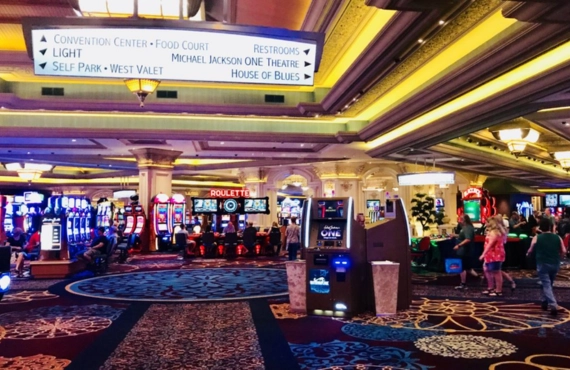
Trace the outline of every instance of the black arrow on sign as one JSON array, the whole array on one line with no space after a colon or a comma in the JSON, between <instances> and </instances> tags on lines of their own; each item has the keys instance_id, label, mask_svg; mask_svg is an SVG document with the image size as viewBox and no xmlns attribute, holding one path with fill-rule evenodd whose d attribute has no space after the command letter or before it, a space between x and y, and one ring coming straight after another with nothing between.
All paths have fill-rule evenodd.
<instances>
[{"instance_id":1,"label":"black arrow on sign","mask_svg":"<svg viewBox=\"0 0 570 370\"><path fill-rule=\"evenodd\" d=\"M43 55L45 55L46 50L47 52L47 47L46 49L40 50L40 53Z\"/></svg>"},{"instance_id":2,"label":"black arrow on sign","mask_svg":"<svg viewBox=\"0 0 570 370\"><path fill-rule=\"evenodd\" d=\"M311 76L306 74L304 74L305 80L311 78Z\"/></svg>"},{"instance_id":3,"label":"black arrow on sign","mask_svg":"<svg viewBox=\"0 0 570 370\"><path fill-rule=\"evenodd\" d=\"M310 51L310 49L306 49L305 51L304 49L304 52L307 56Z\"/></svg>"},{"instance_id":4,"label":"black arrow on sign","mask_svg":"<svg viewBox=\"0 0 570 370\"><path fill-rule=\"evenodd\" d=\"M47 64L47 62L45 62L38 65L43 69L44 69Z\"/></svg>"},{"instance_id":5,"label":"black arrow on sign","mask_svg":"<svg viewBox=\"0 0 570 370\"><path fill-rule=\"evenodd\" d=\"M43 35L40 41L41 42L47 42L47 41L44 35Z\"/></svg>"},{"instance_id":6,"label":"black arrow on sign","mask_svg":"<svg viewBox=\"0 0 570 370\"><path fill-rule=\"evenodd\" d=\"M305 62L304 66L306 67L311 65L311 63L305 61L304 64Z\"/></svg>"}]
</instances>

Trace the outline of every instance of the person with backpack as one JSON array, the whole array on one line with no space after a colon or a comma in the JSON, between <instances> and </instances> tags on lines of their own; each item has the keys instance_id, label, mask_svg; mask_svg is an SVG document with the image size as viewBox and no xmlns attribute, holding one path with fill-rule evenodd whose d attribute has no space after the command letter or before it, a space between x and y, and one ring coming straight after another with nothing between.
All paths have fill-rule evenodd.
<instances>
[{"instance_id":1,"label":"person with backpack","mask_svg":"<svg viewBox=\"0 0 570 370\"><path fill-rule=\"evenodd\" d=\"M560 236L553 233L550 220L546 218L540 221L539 227L542 233L535 236L527 253L528 257L536 248L537 273L542 285L543 299L541 303L542 310L547 310L550 305L551 315L557 315L558 311L558 306L552 288L555 278L560 268L561 255L566 254L566 249Z\"/></svg>"}]
</instances>

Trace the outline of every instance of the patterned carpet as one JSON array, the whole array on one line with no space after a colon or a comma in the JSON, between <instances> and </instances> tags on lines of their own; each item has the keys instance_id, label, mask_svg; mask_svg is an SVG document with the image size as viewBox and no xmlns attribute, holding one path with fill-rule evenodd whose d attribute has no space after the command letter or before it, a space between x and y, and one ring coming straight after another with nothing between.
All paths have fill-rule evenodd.
<instances>
[{"instance_id":1,"label":"patterned carpet","mask_svg":"<svg viewBox=\"0 0 570 370\"><path fill-rule=\"evenodd\" d=\"M101 370L162 369L265 369L257 335L248 302L234 302L222 304L196 304L152 305L102 366Z\"/></svg>"},{"instance_id":2,"label":"patterned carpet","mask_svg":"<svg viewBox=\"0 0 570 370\"><path fill-rule=\"evenodd\" d=\"M522 272L515 278L530 282L498 299L487 299L481 296L479 281L472 279L469 291L458 293L446 279L458 277L435 273L417 274L413 276L415 297L411 308L391 317L377 317L369 313L348 319L314 317L289 312L283 261L266 259L228 261L222 260L179 261L176 255L135 256L129 263L112 268L113 273L90 279L76 280L18 280L0 303L0 369L88 370L93 369L216 369L337 370L398 369L551 370L570 369L570 311L564 309L555 317L541 310L538 302L540 291L531 272ZM565 307L570 308L570 289L556 288L555 293ZM184 301L181 297L196 299L224 299L211 302ZM251 298L259 295L269 295L276 291L279 296L270 298ZM65 287L87 295L71 294Z\"/></svg>"},{"instance_id":3,"label":"patterned carpet","mask_svg":"<svg viewBox=\"0 0 570 370\"><path fill-rule=\"evenodd\" d=\"M211 269L174 270L131 273L98 277L83 280L67 285L66 290L71 293L94 298L135 301L151 301L190 302L247 299L267 297L286 296L288 293L286 271L281 269L265 269L219 268Z\"/></svg>"}]
</instances>

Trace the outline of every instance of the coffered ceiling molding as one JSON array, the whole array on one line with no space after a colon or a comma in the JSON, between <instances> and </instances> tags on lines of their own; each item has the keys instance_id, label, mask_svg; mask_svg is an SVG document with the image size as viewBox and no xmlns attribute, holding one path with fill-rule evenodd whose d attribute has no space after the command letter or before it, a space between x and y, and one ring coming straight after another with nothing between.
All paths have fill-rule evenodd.
<instances>
[{"instance_id":1,"label":"coffered ceiling molding","mask_svg":"<svg viewBox=\"0 0 570 370\"><path fill-rule=\"evenodd\" d=\"M542 23L558 23L563 24L568 23L568 18L570 15L570 3L564 0L558 1L554 0L550 1L522 0L517 1L507 1L503 9L503 13L505 17L511 17L523 22Z\"/></svg>"},{"instance_id":2,"label":"coffered ceiling molding","mask_svg":"<svg viewBox=\"0 0 570 370\"><path fill-rule=\"evenodd\" d=\"M488 16L500 8L502 0L479 0L474 2L464 11L447 25L431 39L426 41L414 54L397 65L392 72L371 88L367 93L351 106L349 110L344 114L347 116L354 116L369 106L428 61ZM413 38L417 45L417 36Z\"/></svg>"}]
</instances>

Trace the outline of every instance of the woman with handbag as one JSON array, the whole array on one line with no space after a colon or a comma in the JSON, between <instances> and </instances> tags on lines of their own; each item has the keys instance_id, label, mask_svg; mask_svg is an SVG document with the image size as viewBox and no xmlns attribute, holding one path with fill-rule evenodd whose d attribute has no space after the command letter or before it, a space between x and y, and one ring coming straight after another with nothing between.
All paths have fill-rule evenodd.
<instances>
[{"instance_id":1,"label":"woman with handbag","mask_svg":"<svg viewBox=\"0 0 570 370\"><path fill-rule=\"evenodd\" d=\"M488 290L481 292L492 297L502 296L503 275L501 270L502 264L505 260L504 237L506 234L502 225L499 225L495 217L492 217L487 220L487 234L485 239L484 250L479 259L484 261L484 273L488 282Z\"/></svg>"}]
</instances>

